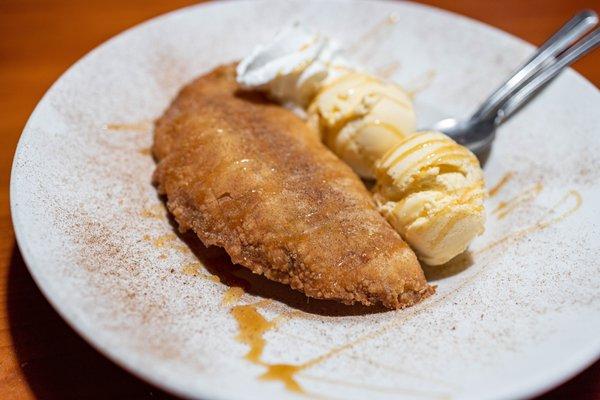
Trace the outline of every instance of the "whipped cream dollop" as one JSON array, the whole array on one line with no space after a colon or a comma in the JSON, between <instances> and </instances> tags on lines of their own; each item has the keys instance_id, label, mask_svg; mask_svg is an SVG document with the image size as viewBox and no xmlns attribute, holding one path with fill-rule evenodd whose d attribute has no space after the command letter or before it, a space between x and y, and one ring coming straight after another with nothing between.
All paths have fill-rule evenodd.
<instances>
[{"instance_id":1,"label":"whipped cream dollop","mask_svg":"<svg viewBox=\"0 0 600 400\"><path fill-rule=\"evenodd\" d=\"M296 23L278 33L271 42L258 46L237 65L237 81L243 88L263 91L267 93L275 100L283 104L305 108L309 102L323 85L348 71L351 65L343 56L339 45L329 38L319 33L313 33Z\"/></svg>"}]
</instances>

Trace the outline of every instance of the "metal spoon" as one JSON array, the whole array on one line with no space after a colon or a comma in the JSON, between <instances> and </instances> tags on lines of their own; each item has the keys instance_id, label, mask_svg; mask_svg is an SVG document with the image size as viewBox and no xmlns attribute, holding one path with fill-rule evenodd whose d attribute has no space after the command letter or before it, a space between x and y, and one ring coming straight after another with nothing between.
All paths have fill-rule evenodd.
<instances>
[{"instance_id":1,"label":"metal spoon","mask_svg":"<svg viewBox=\"0 0 600 400\"><path fill-rule=\"evenodd\" d=\"M442 120L433 125L430 129L440 131L446 134L475 153L479 153L490 145L494 139L497 126L506 120L526 103L560 73L563 69L595 48L600 44L600 29L595 30L581 39L583 35L598 23L598 15L593 11L587 10L581 12L571 19L557 32L541 46L531 58L514 72L512 76L490 95L487 99L469 119L460 121L452 118Z\"/></svg>"}]
</instances>

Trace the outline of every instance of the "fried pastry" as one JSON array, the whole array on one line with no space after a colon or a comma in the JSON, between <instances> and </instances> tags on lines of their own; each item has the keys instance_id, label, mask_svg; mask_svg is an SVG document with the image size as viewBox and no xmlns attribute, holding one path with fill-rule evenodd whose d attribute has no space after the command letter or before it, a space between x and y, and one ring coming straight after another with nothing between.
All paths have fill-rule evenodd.
<instances>
[{"instance_id":1,"label":"fried pastry","mask_svg":"<svg viewBox=\"0 0 600 400\"><path fill-rule=\"evenodd\" d=\"M223 247L234 262L268 278L288 285L314 298L336 300L348 304L358 302L368 305L380 302L388 308L400 308L411 305L432 293L414 253L378 212L370 194L356 174L321 143L318 136L299 118L290 111L267 100L258 93L240 91L235 79L235 65L221 66L184 87L162 117L156 121L153 152L158 164L153 178L160 193L166 195L168 207L182 231L193 230L203 243Z\"/></svg>"}]
</instances>

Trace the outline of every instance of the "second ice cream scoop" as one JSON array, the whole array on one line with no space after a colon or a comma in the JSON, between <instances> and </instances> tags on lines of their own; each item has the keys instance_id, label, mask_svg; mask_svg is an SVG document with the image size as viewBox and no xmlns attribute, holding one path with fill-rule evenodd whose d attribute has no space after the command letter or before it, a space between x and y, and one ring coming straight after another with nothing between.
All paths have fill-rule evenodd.
<instances>
[{"instance_id":1,"label":"second ice cream scoop","mask_svg":"<svg viewBox=\"0 0 600 400\"><path fill-rule=\"evenodd\" d=\"M374 163L389 150L397 145L416 128L415 116L411 100L399 85L389 82L385 82L365 73L355 72L348 72L320 89L308 108L308 122L320 133L325 144L344 161L352 167L356 173L365 178L374 178Z\"/></svg>"},{"instance_id":2,"label":"second ice cream scoop","mask_svg":"<svg viewBox=\"0 0 600 400\"><path fill-rule=\"evenodd\" d=\"M485 220L483 202L485 195L483 176L478 160L468 149L459 145L447 136L438 132L421 132L410 136L389 152L377 163L377 184L374 191L379 210L410 245L422 261L431 265L443 264L464 251L474 238L483 232Z\"/></svg>"}]
</instances>

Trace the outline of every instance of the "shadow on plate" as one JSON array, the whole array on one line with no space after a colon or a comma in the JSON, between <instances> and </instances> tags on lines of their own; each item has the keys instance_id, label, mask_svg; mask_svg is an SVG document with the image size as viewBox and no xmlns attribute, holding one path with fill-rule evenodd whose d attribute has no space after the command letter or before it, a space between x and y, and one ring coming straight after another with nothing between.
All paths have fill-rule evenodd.
<instances>
[{"instance_id":1,"label":"shadow on plate","mask_svg":"<svg viewBox=\"0 0 600 400\"><path fill-rule=\"evenodd\" d=\"M176 398L140 380L119 367L90 346L53 310L34 282L25 265L16 244L13 249L8 274L6 301L11 340L15 355L14 366L15 373L20 369L33 396L40 399L99 399L116 398L139 399L174 399ZM5 354L3 361L4 371L8 373L12 356ZM20 398L26 394L11 388L15 398Z\"/></svg>"},{"instance_id":2,"label":"shadow on plate","mask_svg":"<svg viewBox=\"0 0 600 400\"><path fill-rule=\"evenodd\" d=\"M169 213L169 221L174 231L188 246L209 273L216 275L223 284L232 287L241 287L247 294L277 301L285 304L292 308L312 314L324 316L347 316L364 315L391 311L382 306L345 305L335 301L310 298L286 285L270 280L261 275L256 275L246 268L232 263L228 255L221 247L205 247L191 230L183 234L177 230L178 224Z\"/></svg>"},{"instance_id":3,"label":"shadow on plate","mask_svg":"<svg viewBox=\"0 0 600 400\"><path fill-rule=\"evenodd\" d=\"M493 146L493 142L492 142L486 146L478 152L476 154L482 168L485 168L485 166L490 156Z\"/></svg>"},{"instance_id":4,"label":"shadow on plate","mask_svg":"<svg viewBox=\"0 0 600 400\"><path fill-rule=\"evenodd\" d=\"M363 315L391 311L381 306L346 305L330 300L323 300L310 298L286 285L269 280L263 276L254 274L246 268L232 263L228 255L223 249L215 247L206 248L194 234L189 233L180 236L187 244L209 273L218 276L222 283L231 287L241 287L246 293L256 296L281 302L292 308L308 313L324 316L344 316Z\"/></svg>"},{"instance_id":5,"label":"shadow on plate","mask_svg":"<svg viewBox=\"0 0 600 400\"><path fill-rule=\"evenodd\" d=\"M474 262L470 251L466 251L455 257L443 265L433 266L422 264L423 270L427 279L429 282L436 281L451 277L460 273L472 266Z\"/></svg>"}]
</instances>

